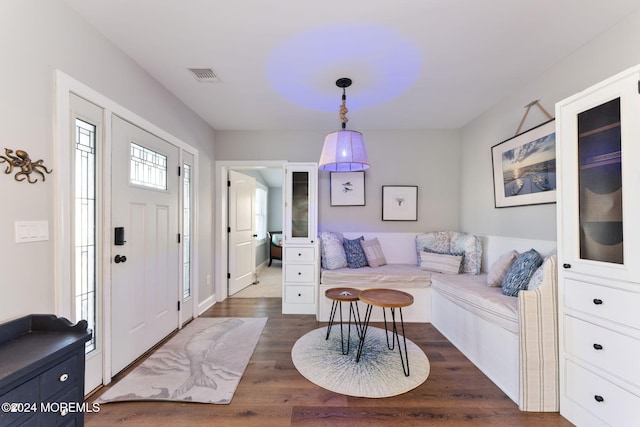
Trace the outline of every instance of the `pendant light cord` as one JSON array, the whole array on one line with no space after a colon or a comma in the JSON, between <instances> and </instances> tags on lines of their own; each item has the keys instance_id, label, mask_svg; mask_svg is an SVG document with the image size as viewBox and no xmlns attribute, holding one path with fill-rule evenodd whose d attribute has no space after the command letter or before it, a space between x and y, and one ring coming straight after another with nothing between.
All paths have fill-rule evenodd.
<instances>
[{"instance_id":1,"label":"pendant light cord","mask_svg":"<svg viewBox=\"0 0 640 427\"><path fill-rule=\"evenodd\" d=\"M342 129L346 129L346 122L348 122L348 117L347 119L346 115L348 112L348 110L346 106L346 90L347 89L343 88L342 103L340 107L339 113L342 124Z\"/></svg>"}]
</instances>

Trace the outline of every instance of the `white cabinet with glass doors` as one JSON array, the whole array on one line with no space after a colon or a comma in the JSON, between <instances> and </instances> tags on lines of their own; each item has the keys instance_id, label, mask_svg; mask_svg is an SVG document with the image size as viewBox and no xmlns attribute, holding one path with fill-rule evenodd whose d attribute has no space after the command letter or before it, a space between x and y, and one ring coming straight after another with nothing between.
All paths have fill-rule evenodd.
<instances>
[{"instance_id":1,"label":"white cabinet with glass doors","mask_svg":"<svg viewBox=\"0 0 640 427\"><path fill-rule=\"evenodd\" d=\"M559 331L560 381L560 413L575 425L630 425L640 422L640 371L638 367L640 350L640 66L626 71L556 104L558 183Z\"/></svg>"},{"instance_id":2,"label":"white cabinet with glass doors","mask_svg":"<svg viewBox=\"0 0 640 427\"><path fill-rule=\"evenodd\" d=\"M282 308L284 314L316 314L317 308L318 277L319 273L319 262L317 236L317 163L288 163L285 168L285 206L284 213L285 217L283 229L284 238L283 245L283 297Z\"/></svg>"}]
</instances>

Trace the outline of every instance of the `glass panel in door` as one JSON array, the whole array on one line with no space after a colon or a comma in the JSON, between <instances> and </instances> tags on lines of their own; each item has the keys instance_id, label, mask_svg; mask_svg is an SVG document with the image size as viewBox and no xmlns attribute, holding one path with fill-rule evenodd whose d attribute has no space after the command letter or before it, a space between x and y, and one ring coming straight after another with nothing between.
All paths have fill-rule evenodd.
<instances>
[{"instance_id":1,"label":"glass panel in door","mask_svg":"<svg viewBox=\"0 0 640 427\"><path fill-rule=\"evenodd\" d=\"M620 97L578 114L579 217L580 237L580 259L623 264L623 217L621 135Z\"/></svg>"},{"instance_id":2,"label":"glass panel in door","mask_svg":"<svg viewBox=\"0 0 640 427\"><path fill-rule=\"evenodd\" d=\"M305 238L309 238L309 173L302 171L294 171L292 174L292 237Z\"/></svg>"}]
</instances>

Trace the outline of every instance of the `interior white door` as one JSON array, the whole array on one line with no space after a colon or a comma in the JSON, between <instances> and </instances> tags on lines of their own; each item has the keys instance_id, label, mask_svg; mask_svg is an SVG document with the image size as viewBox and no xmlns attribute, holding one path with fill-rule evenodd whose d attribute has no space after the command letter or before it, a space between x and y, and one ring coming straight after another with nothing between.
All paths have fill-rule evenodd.
<instances>
[{"instance_id":1,"label":"interior white door","mask_svg":"<svg viewBox=\"0 0 640 427\"><path fill-rule=\"evenodd\" d=\"M112 324L111 335L112 375L116 374L178 327L178 302L180 298L178 224L179 179L178 175L179 153L178 148L114 115L112 125L112 224L114 228L122 227L124 231L124 242L116 242L116 232L112 234L111 257Z\"/></svg>"},{"instance_id":2,"label":"interior white door","mask_svg":"<svg viewBox=\"0 0 640 427\"><path fill-rule=\"evenodd\" d=\"M255 281L255 234L254 226L256 182L254 178L231 170L228 177L229 181L229 246L228 253L229 267L228 294L233 295Z\"/></svg>"}]
</instances>

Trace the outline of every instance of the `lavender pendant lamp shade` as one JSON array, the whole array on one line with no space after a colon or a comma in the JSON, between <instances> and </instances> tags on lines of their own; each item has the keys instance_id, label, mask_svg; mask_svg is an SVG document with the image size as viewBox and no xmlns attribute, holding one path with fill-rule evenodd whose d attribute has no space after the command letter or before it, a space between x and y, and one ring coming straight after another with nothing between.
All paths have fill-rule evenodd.
<instances>
[{"instance_id":1,"label":"lavender pendant lamp shade","mask_svg":"<svg viewBox=\"0 0 640 427\"><path fill-rule=\"evenodd\" d=\"M341 78L336 81L336 85L343 89L342 102L340 109L340 115L342 122L342 130L336 131L328 134L325 138L324 144L321 155L319 165L320 170L339 172L360 171L369 168L368 158L362 134L358 131L346 130L347 114L345 88L350 86L352 82L349 78Z\"/></svg>"}]
</instances>

